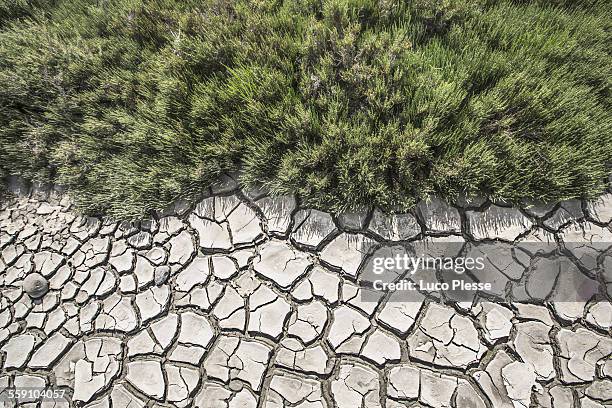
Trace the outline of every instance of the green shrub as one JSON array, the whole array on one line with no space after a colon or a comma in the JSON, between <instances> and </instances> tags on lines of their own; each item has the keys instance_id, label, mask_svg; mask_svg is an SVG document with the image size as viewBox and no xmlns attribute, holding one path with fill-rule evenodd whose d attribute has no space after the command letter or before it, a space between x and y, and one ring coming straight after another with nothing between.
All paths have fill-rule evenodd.
<instances>
[{"instance_id":1,"label":"green shrub","mask_svg":"<svg viewBox=\"0 0 612 408\"><path fill-rule=\"evenodd\" d=\"M269 1L219 0L61 0L37 3L21 1L29 7L14 9L0 2L0 170L40 181L56 180L70 188L83 212L134 217L163 206L180 196L193 196L223 173L240 170L242 184L261 184L274 193L298 193L307 204L334 211L365 205L410 207L417 200L434 193L451 199L458 194L481 194L514 201L522 199L554 200L595 195L602 191L612 158L610 23L612 7L608 1L380 0Z\"/></svg>"}]
</instances>

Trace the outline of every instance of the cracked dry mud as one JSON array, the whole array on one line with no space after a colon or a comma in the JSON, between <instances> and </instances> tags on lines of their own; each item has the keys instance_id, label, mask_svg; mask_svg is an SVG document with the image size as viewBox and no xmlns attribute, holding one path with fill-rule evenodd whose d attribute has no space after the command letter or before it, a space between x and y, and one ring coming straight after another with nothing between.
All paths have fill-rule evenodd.
<instances>
[{"instance_id":1,"label":"cracked dry mud","mask_svg":"<svg viewBox=\"0 0 612 408\"><path fill-rule=\"evenodd\" d=\"M481 302L444 304L429 300L393 303L391 295L369 303L360 297L359 275L371 251L432 237L454 241L541 239L542 235L575 242L612 242L612 193L593 203L572 201L549 207L508 208L482 201L454 208L438 200L420 204L411 214L356 213L334 217L319 211L301 208L293 197L274 199L252 193L244 194L229 185L192 207L182 201L150 222L122 223L74 215L68 197L37 190L0 204L0 389L15 387L62 388L72 401L22 401L17 405L131 408L148 406L207 407L369 407L449 407L468 408L545 407L549 408L608 407L612 405L612 306L608 301L534 304ZM24 279L38 272L49 285L38 300L24 291ZM612 257L603 257L603 283L612 288ZM16 405L4 400L5 408Z\"/></svg>"}]
</instances>

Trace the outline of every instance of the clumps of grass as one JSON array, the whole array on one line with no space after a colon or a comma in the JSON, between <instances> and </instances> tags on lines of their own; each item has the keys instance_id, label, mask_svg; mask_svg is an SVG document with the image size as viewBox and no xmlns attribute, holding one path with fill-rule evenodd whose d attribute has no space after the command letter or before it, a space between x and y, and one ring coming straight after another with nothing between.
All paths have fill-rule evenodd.
<instances>
[{"instance_id":1,"label":"clumps of grass","mask_svg":"<svg viewBox=\"0 0 612 408\"><path fill-rule=\"evenodd\" d=\"M298 193L306 204L333 211L368 205L407 208L428 195L438 194L451 200L459 194L481 194L512 201L523 199L553 200L592 196L602 191L612 161L610 27L612 7L608 1L446 0L299 0L284 1L200 0L63 0L36 3L23 0L27 7L6 13L6 3L0 3L0 170L40 181L55 181L67 186L84 212L125 217L137 216L170 203L174 198L194 195L225 172L240 171L243 185L259 184L277 194Z\"/></svg>"},{"instance_id":2,"label":"clumps of grass","mask_svg":"<svg viewBox=\"0 0 612 408\"><path fill-rule=\"evenodd\" d=\"M1 199L5 196L6 192L6 185L4 181L4 180L6 176L5 172L0 168L0 199Z\"/></svg>"}]
</instances>

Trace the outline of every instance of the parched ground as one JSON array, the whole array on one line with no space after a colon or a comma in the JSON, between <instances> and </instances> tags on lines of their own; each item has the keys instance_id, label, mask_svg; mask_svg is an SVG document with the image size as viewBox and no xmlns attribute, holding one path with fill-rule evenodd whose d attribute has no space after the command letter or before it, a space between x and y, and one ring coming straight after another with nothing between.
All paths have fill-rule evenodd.
<instances>
[{"instance_id":1,"label":"parched ground","mask_svg":"<svg viewBox=\"0 0 612 408\"><path fill-rule=\"evenodd\" d=\"M208 407L388 407L450 407L465 408L548 407L552 408L609 407L612 402L612 306L611 302L505 303L444 304L434 301L393 302L389 295L370 302L363 299L359 276L372 252L432 239L452 241L536 241L551 237L561 241L612 244L612 194L595 203L573 201L550 207L514 209L485 202L466 203L464 207L451 207L437 201L419 205L412 214L384 215L378 212L333 217L326 213L300 208L293 198L273 199L253 193L243 194L229 184L212 189L210 197L193 206L180 202L154 220L128 224L76 216L67 197L38 190L3 203L0 209L0 388L46 387L65 390L71 402L42 402L42 406L84 406L122 408L147 406ZM24 291L24 278L39 272L50 287L36 300ZM605 272L598 279L603 287L612 287L612 258L601 252L595 259ZM16 405L2 398L5 408ZM513 284L502 272L502 282ZM21 399L23 406L38 406Z\"/></svg>"}]
</instances>

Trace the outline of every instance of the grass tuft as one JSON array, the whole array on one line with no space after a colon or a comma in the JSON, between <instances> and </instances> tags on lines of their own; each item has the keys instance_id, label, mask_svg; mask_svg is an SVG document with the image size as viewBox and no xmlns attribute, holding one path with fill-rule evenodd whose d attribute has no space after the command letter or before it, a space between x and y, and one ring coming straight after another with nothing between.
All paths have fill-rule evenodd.
<instances>
[{"instance_id":1,"label":"grass tuft","mask_svg":"<svg viewBox=\"0 0 612 408\"><path fill-rule=\"evenodd\" d=\"M243 185L262 185L275 194L298 193L306 204L336 212L366 205L407 208L428 195L437 194L451 200L459 194L481 194L510 201L525 199L552 200L593 196L603 191L612 161L612 133L610 37L612 2L592 0L322 0L249 1L239 0L53 0L0 0L0 175L19 174L36 181L54 181L68 186L84 213L134 217L164 206L177 198L193 196L223 173L240 170Z\"/></svg>"}]
</instances>

